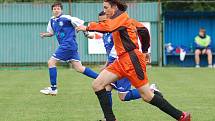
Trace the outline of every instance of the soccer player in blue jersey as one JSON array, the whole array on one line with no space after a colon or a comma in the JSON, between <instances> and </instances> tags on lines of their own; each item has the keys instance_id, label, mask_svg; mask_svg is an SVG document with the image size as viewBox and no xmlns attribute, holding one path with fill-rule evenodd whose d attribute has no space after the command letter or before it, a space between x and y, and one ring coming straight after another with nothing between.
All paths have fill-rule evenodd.
<instances>
[{"instance_id":1,"label":"soccer player in blue jersey","mask_svg":"<svg viewBox=\"0 0 215 121\"><path fill-rule=\"evenodd\" d=\"M79 19L80 18L72 17L69 15L64 15L62 12L63 7L61 3L57 2L52 5L52 11L54 16L49 20L47 28L47 32L43 32L39 34L42 38L46 37L50 37L54 35L56 36L59 44L59 46L51 57L48 62L49 72L51 87L48 87L39 91L42 93L48 95L56 95L57 93L57 72L56 63L60 61L68 62L72 64L73 68L78 72L82 73L87 76L95 79L98 75L98 74L93 71L89 68L82 66L78 52L78 45L76 41L76 32L75 27L79 26L84 24L84 21ZM87 35L86 32L85 35Z\"/></svg>"}]
</instances>

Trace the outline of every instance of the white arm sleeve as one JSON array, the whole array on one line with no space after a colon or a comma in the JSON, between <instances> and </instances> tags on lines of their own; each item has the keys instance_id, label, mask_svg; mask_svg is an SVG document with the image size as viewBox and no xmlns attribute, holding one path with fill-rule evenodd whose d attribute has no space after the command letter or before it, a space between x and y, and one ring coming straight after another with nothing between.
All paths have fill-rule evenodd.
<instances>
[{"instance_id":1,"label":"white arm sleeve","mask_svg":"<svg viewBox=\"0 0 215 121\"><path fill-rule=\"evenodd\" d=\"M71 17L71 23L74 24L72 25L76 27L84 24L84 21L76 17Z\"/></svg>"},{"instance_id":2,"label":"white arm sleeve","mask_svg":"<svg viewBox=\"0 0 215 121\"><path fill-rule=\"evenodd\" d=\"M47 28L47 32L54 34L52 33L54 33L52 27L51 26L51 22L49 20Z\"/></svg>"},{"instance_id":3,"label":"white arm sleeve","mask_svg":"<svg viewBox=\"0 0 215 121\"><path fill-rule=\"evenodd\" d=\"M61 17L64 17L70 20L72 25L74 26L72 27L77 27L83 25L84 23L84 21L76 17L72 17L69 15L64 15ZM89 33L87 32L83 32L86 37L90 36L89 35Z\"/></svg>"},{"instance_id":4,"label":"white arm sleeve","mask_svg":"<svg viewBox=\"0 0 215 121\"><path fill-rule=\"evenodd\" d=\"M74 27L80 26L84 24L84 21L76 17L71 17L71 22ZM86 36L84 37L88 37L89 35L90 34L86 31L85 31L82 33Z\"/></svg>"}]
</instances>

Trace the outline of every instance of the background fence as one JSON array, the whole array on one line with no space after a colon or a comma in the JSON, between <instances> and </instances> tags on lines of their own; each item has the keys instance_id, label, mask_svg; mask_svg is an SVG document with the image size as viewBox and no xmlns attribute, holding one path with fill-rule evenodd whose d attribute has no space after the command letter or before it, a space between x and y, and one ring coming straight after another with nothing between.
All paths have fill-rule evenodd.
<instances>
[{"instance_id":1,"label":"background fence","mask_svg":"<svg viewBox=\"0 0 215 121\"><path fill-rule=\"evenodd\" d=\"M49 58L57 47L57 42L55 37L42 39L39 37L39 33L46 30L48 20L52 15L51 4L42 4L21 3L17 4L0 4L0 65L17 64L33 64L46 63ZM157 64L158 62L158 19L158 3L153 2L151 3L128 3L129 7L128 12L132 18L134 18L142 22L150 22L151 26L152 46L152 63ZM71 6L72 16L77 17L86 21L96 21L98 12L102 11L102 3L72 3ZM77 39L79 46L79 50L82 62L91 63L96 62L102 62L106 60L106 56L101 54L88 54L88 43L85 37L80 33L78 33ZM69 13L69 5L66 3L64 3L64 13L67 14Z\"/></svg>"}]
</instances>

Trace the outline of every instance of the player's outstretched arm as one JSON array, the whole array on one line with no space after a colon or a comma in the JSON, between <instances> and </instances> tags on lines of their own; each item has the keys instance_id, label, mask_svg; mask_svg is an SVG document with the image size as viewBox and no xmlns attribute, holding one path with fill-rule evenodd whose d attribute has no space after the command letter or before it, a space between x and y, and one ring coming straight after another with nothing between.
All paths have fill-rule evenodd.
<instances>
[{"instance_id":1,"label":"player's outstretched arm","mask_svg":"<svg viewBox=\"0 0 215 121\"><path fill-rule=\"evenodd\" d=\"M87 27L83 25L76 27L76 30L79 31L84 31L85 32Z\"/></svg>"},{"instance_id":2,"label":"player's outstretched arm","mask_svg":"<svg viewBox=\"0 0 215 121\"><path fill-rule=\"evenodd\" d=\"M47 32L41 32L40 35L41 38L48 37L54 36L53 35L53 33Z\"/></svg>"},{"instance_id":3,"label":"player's outstretched arm","mask_svg":"<svg viewBox=\"0 0 215 121\"><path fill-rule=\"evenodd\" d=\"M111 32L110 33L116 30L121 27L123 27L123 25L127 20L128 22L128 18L129 18L127 14L124 12L120 11L116 13L118 14L118 16L114 16L110 19L105 19L107 20L98 23L96 22L90 22L90 23L86 29L88 31L95 31L103 33Z\"/></svg>"},{"instance_id":4,"label":"player's outstretched arm","mask_svg":"<svg viewBox=\"0 0 215 121\"><path fill-rule=\"evenodd\" d=\"M116 17L112 19L108 19L104 21L98 23L96 22L90 22L90 23L87 27L85 26L80 26L76 27L76 30L79 31L95 31L103 33L112 32L122 26L124 25L122 24L128 20L128 17L126 13L122 13L121 15Z\"/></svg>"}]
</instances>

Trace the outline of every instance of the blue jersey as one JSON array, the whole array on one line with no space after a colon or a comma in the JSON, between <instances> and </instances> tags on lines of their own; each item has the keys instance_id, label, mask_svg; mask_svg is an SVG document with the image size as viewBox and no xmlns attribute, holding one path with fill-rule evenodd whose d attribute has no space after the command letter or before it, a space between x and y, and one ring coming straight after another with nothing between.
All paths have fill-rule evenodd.
<instances>
[{"instance_id":1,"label":"blue jersey","mask_svg":"<svg viewBox=\"0 0 215 121\"><path fill-rule=\"evenodd\" d=\"M60 48L62 48L66 50L77 50L78 48L78 46L76 40L76 32L75 27L78 26L82 25L85 22L75 17L71 17L70 15L61 15L57 17L52 17L49 22L47 27L47 31L54 34L57 38Z\"/></svg>"},{"instance_id":2,"label":"blue jersey","mask_svg":"<svg viewBox=\"0 0 215 121\"><path fill-rule=\"evenodd\" d=\"M108 62L113 62L117 57L117 56L114 46L113 37L111 33L105 33L103 36L104 47L105 47L107 55L108 55Z\"/></svg>"}]
</instances>

